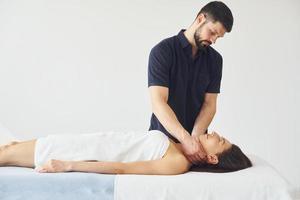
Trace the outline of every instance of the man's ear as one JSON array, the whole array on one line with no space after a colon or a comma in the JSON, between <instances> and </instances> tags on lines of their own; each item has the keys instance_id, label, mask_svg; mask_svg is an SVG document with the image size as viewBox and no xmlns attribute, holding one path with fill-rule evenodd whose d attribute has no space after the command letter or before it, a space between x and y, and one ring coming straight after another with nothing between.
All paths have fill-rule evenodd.
<instances>
[{"instance_id":1,"label":"man's ear","mask_svg":"<svg viewBox=\"0 0 300 200\"><path fill-rule=\"evenodd\" d=\"M204 14L202 12L196 19L196 24L199 25L203 24L206 20L206 18Z\"/></svg>"},{"instance_id":2,"label":"man's ear","mask_svg":"<svg viewBox=\"0 0 300 200\"><path fill-rule=\"evenodd\" d=\"M207 155L207 163L212 164L218 164L218 157L215 155Z\"/></svg>"}]
</instances>

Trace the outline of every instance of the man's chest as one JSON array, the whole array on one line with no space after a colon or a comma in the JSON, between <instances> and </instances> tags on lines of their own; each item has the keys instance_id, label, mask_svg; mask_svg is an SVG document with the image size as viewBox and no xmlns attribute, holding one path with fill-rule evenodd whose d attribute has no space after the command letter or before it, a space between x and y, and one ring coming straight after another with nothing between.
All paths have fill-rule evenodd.
<instances>
[{"instance_id":1,"label":"man's chest","mask_svg":"<svg viewBox=\"0 0 300 200\"><path fill-rule=\"evenodd\" d=\"M171 66L169 74L170 74L169 81L170 79L170 86L172 89L185 90L190 89L198 91L204 91L207 87L209 83L210 77L209 68L210 64L205 56L199 56L195 58L191 56L183 55L179 55L181 56L175 56L175 60L174 58Z\"/></svg>"}]
</instances>

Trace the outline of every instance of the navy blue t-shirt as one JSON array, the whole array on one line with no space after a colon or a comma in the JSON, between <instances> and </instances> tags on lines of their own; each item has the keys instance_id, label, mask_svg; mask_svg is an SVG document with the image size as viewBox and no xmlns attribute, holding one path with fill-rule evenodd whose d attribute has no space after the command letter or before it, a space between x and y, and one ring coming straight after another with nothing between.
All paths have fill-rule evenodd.
<instances>
[{"instance_id":1,"label":"navy blue t-shirt","mask_svg":"<svg viewBox=\"0 0 300 200\"><path fill-rule=\"evenodd\" d=\"M201 109L204 99L205 93L220 93L220 87L222 75L222 57L216 50L209 46L204 50L198 50L194 58L192 55L192 47L183 33L186 30L182 29L177 35L163 40L151 49L148 66L148 87L153 86L162 86L169 87L168 104L175 113L177 118L183 127L191 134L196 118ZM159 130L165 133L170 138L177 142L179 141L175 138L166 130L153 113L152 112L150 130Z\"/></svg>"}]
</instances>

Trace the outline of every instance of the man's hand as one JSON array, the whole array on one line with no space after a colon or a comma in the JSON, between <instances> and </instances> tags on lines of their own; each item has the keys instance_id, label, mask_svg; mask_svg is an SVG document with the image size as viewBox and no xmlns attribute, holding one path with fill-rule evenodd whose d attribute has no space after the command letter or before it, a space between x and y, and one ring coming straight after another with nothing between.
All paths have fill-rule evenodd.
<instances>
[{"instance_id":1,"label":"man's hand","mask_svg":"<svg viewBox=\"0 0 300 200\"><path fill-rule=\"evenodd\" d=\"M48 161L43 165L41 166L36 168L35 170L38 172L43 173L50 173L65 172L70 171L70 167L71 167L69 162L65 161L58 160L52 159Z\"/></svg>"},{"instance_id":2,"label":"man's hand","mask_svg":"<svg viewBox=\"0 0 300 200\"><path fill-rule=\"evenodd\" d=\"M200 142L199 137L200 136L189 136L185 138L182 143L183 152L184 154L191 163L195 164L205 161L206 155L206 153L203 148Z\"/></svg>"}]
</instances>

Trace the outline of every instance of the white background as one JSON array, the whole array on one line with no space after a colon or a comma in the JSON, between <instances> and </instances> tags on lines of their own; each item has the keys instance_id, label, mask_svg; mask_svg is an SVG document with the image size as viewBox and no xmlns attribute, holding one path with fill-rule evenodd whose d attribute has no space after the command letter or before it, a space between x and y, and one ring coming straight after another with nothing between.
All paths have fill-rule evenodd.
<instances>
[{"instance_id":1,"label":"white background","mask_svg":"<svg viewBox=\"0 0 300 200\"><path fill-rule=\"evenodd\" d=\"M148 58L151 48L164 38L178 34L181 28L186 28L192 23L198 12L208 1L182 1L178 0L162 1L106 1L90 0L86 1L60 0L45 1L37 0L0 0L0 122L21 138L28 139L54 133L58 134L68 132L78 133L113 130L148 130L151 112L147 83L147 70ZM224 63L221 92L219 96L217 113L209 129L217 131L241 147L246 153L259 155L273 165L293 185L300 189L300 152L299 103L299 87L300 2L296 0L285 0L245 1L224 1L231 9L235 18L233 30L213 46L222 54Z\"/></svg>"}]
</instances>

